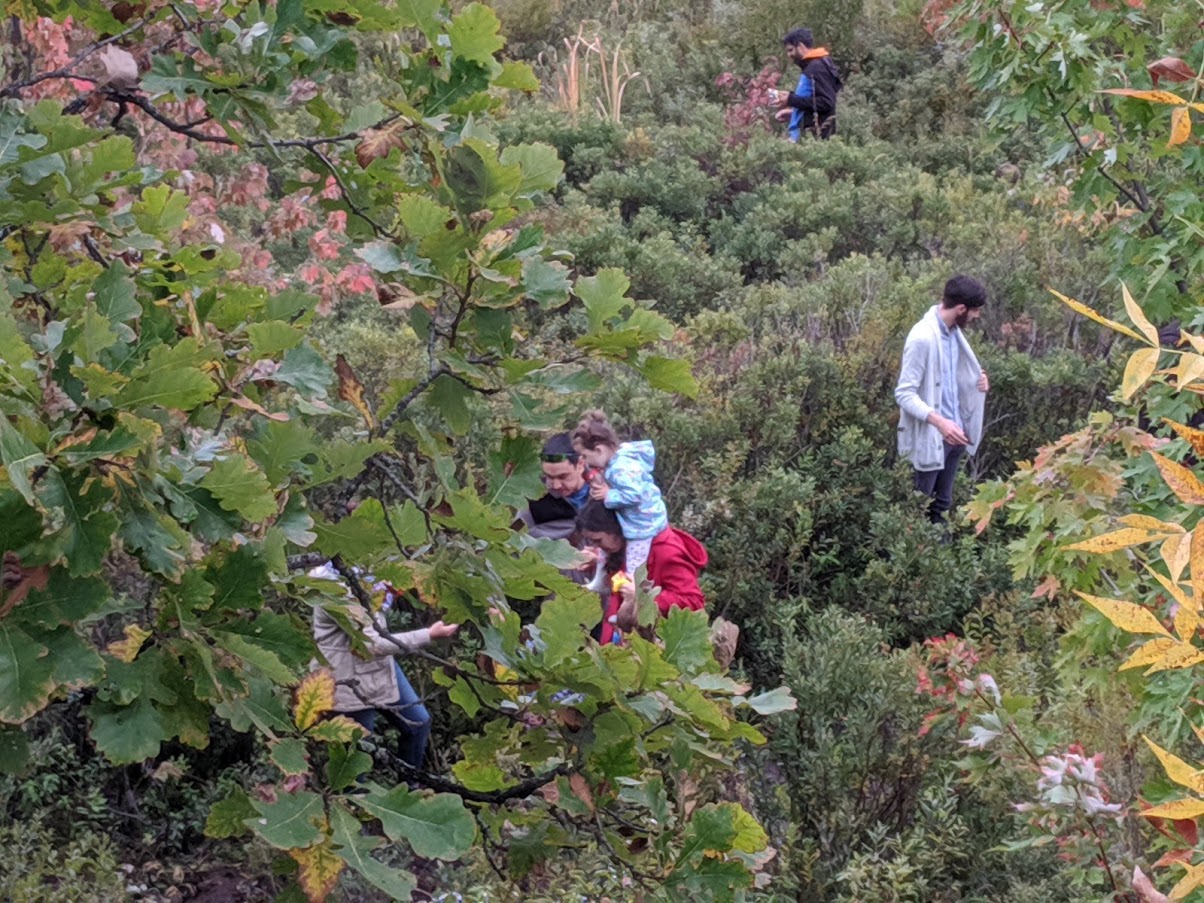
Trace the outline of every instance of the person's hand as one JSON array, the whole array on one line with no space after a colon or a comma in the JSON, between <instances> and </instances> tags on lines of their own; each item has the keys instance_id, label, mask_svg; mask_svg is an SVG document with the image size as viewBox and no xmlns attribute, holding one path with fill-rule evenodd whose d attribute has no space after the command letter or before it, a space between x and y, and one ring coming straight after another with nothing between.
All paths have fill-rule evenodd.
<instances>
[{"instance_id":1,"label":"person's hand","mask_svg":"<svg viewBox=\"0 0 1204 903\"><path fill-rule=\"evenodd\" d=\"M634 587L631 587L631 596L624 595L624 600L616 613L616 625L622 632L631 632L638 624L638 612L634 595Z\"/></svg>"},{"instance_id":2,"label":"person's hand","mask_svg":"<svg viewBox=\"0 0 1204 903\"><path fill-rule=\"evenodd\" d=\"M437 639L448 638L454 636L458 630L459 624L449 624L439 620L430 625L428 629L431 639Z\"/></svg>"},{"instance_id":3,"label":"person's hand","mask_svg":"<svg viewBox=\"0 0 1204 903\"><path fill-rule=\"evenodd\" d=\"M977 384L978 391L985 393L990 389L988 376L985 369L980 371L981 374Z\"/></svg>"},{"instance_id":4,"label":"person's hand","mask_svg":"<svg viewBox=\"0 0 1204 903\"><path fill-rule=\"evenodd\" d=\"M590 497L595 500L604 501L607 494L610 488L601 474L596 474L590 484Z\"/></svg>"},{"instance_id":5,"label":"person's hand","mask_svg":"<svg viewBox=\"0 0 1204 903\"><path fill-rule=\"evenodd\" d=\"M775 120L779 122L786 122L792 116L792 111L788 108L784 108L777 111L774 115Z\"/></svg>"},{"instance_id":6,"label":"person's hand","mask_svg":"<svg viewBox=\"0 0 1204 903\"><path fill-rule=\"evenodd\" d=\"M634 582L629 579L621 583L616 591L623 600L623 605L634 604L636 593L636 588Z\"/></svg>"},{"instance_id":7,"label":"person's hand","mask_svg":"<svg viewBox=\"0 0 1204 903\"><path fill-rule=\"evenodd\" d=\"M960 426L952 420L934 412L930 421L937 429L946 444L952 446L968 446L970 441Z\"/></svg>"}]
</instances>

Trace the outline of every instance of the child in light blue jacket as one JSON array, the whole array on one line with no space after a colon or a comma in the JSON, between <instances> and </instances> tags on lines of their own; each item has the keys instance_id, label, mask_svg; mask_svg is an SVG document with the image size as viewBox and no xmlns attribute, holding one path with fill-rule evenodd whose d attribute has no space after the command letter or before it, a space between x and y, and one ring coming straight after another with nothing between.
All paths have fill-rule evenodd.
<instances>
[{"instance_id":1,"label":"child in light blue jacket","mask_svg":"<svg viewBox=\"0 0 1204 903\"><path fill-rule=\"evenodd\" d=\"M586 413L572 436L574 447L588 465L598 469L599 473L591 483L590 497L603 502L607 508L614 509L626 541L625 572L633 577L638 568L646 564L653 539L668 527L667 510L660 490L654 480L655 451L651 441L621 442L602 411L591 411Z\"/></svg>"}]
</instances>

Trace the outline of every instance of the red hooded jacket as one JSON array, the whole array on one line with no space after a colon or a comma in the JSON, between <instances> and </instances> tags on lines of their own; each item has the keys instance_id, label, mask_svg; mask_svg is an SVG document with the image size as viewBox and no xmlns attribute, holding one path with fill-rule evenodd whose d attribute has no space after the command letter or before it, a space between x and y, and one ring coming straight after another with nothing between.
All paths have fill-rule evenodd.
<instances>
[{"instance_id":1,"label":"red hooded jacket","mask_svg":"<svg viewBox=\"0 0 1204 903\"><path fill-rule=\"evenodd\" d=\"M708 562L708 555L702 543L690 534L669 526L652 540L647 566L648 579L662 590L656 599L661 615L666 616L670 608L675 606L693 610L702 610L705 606L705 599L698 583L698 575ZM608 620L617 613L623 598L617 593L612 593L608 601L599 639L604 646L612 641L615 627Z\"/></svg>"}]
</instances>

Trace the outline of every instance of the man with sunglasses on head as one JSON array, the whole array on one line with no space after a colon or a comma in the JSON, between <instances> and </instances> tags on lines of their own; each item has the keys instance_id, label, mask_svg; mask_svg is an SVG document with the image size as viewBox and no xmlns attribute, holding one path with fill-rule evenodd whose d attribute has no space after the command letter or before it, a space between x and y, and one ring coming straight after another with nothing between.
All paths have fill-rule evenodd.
<instances>
[{"instance_id":1,"label":"man with sunglasses on head","mask_svg":"<svg viewBox=\"0 0 1204 903\"><path fill-rule=\"evenodd\" d=\"M590 478L593 472L574 450L569 434L565 432L550 437L544 445L540 454L543 483L548 490L544 496L529 503L528 508L520 513L520 519L527 525L529 534L538 538L569 539L575 531L576 515L589 500Z\"/></svg>"}]
</instances>

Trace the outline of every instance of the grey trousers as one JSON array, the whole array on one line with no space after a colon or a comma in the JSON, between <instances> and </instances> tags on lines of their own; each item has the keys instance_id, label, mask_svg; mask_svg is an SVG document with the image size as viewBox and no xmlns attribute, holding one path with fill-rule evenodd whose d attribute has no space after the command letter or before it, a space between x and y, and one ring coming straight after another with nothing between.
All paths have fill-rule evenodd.
<instances>
[{"instance_id":1,"label":"grey trousers","mask_svg":"<svg viewBox=\"0 0 1204 903\"><path fill-rule=\"evenodd\" d=\"M916 490L932 499L928 512L930 521L940 522L952 507L953 486L960 461L965 451L965 446L946 446L944 468L937 470L914 472Z\"/></svg>"}]
</instances>

